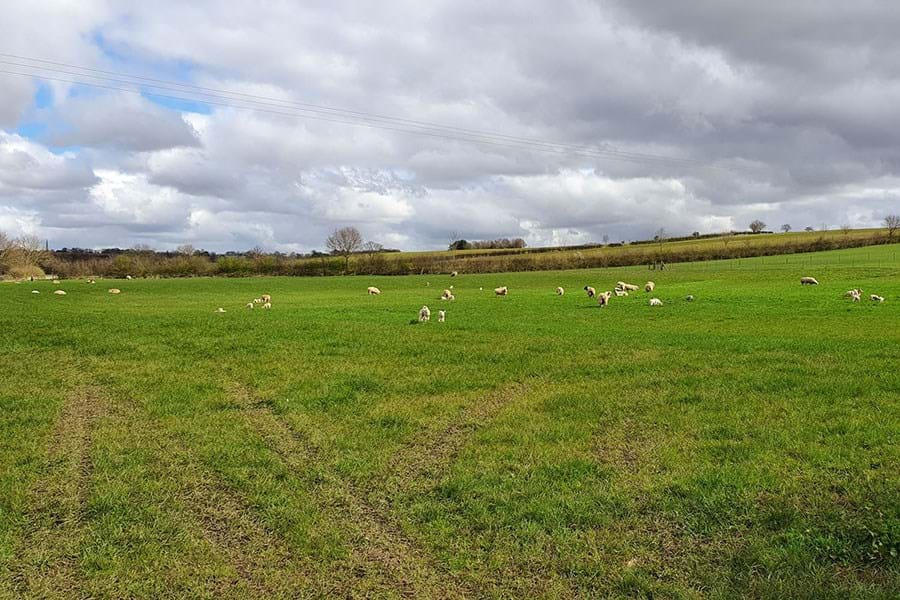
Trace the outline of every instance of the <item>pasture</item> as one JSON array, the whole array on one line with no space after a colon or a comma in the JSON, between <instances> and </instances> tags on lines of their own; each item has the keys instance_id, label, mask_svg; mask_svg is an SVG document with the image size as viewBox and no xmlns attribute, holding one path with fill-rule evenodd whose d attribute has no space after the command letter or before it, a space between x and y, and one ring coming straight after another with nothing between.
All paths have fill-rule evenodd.
<instances>
[{"instance_id":1,"label":"pasture","mask_svg":"<svg viewBox=\"0 0 900 600\"><path fill-rule=\"evenodd\" d=\"M547 597L600 596L709 597L760 596L889 598L900 588L900 274L892 245L803 255L675 265L662 273L645 267L449 276L198 279L1 284L0 296L0 597ZM586 284L607 291L620 279L641 285L653 278L664 306L651 308L643 290L601 309L581 291ZM245 309L244 304L270 292L273 310ZM841 295L854 286L864 289L863 302L853 305ZM432 322L411 325L423 303L432 309ZM815 276L822 285L800 287L801 275ZM509 285L509 297L494 298L493 287ZM437 299L453 283L456 302ZM880 306L867 301L871 292L887 298ZM365 294L369 284L382 289L380 297ZM446 324L434 317L446 308Z\"/></svg>"}]
</instances>

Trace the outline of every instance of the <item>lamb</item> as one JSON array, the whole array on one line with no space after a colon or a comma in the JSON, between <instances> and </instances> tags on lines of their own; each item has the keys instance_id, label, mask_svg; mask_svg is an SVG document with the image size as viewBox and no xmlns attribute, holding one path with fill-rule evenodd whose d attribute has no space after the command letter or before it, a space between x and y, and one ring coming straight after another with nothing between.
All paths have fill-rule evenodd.
<instances>
[{"instance_id":1,"label":"lamb","mask_svg":"<svg viewBox=\"0 0 900 600\"><path fill-rule=\"evenodd\" d=\"M453 271L452 273L451 271L450 277L457 277L458 273L457 271Z\"/></svg>"},{"instance_id":2,"label":"lamb","mask_svg":"<svg viewBox=\"0 0 900 600\"><path fill-rule=\"evenodd\" d=\"M272 307L272 306L271 302L267 302L262 305L263 310L264 309L271 309Z\"/></svg>"},{"instance_id":3,"label":"lamb","mask_svg":"<svg viewBox=\"0 0 900 600\"><path fill-rule=\"evenodd\" d=\"M862 294L862 290L858 288L854 288L854 289L849 290L845 293L844 297L849 297L855 295L860 295Z\"/></svg>"},{"instance_id":4,"label":"lamb","mask_svg":"<svg viewBox=\"0 0 900 600\"><path fill-rule=\"evenodd\" d=\"M801 285L818 285L819 283L815 278L811 277L801 277L800 281Z\"/></svg>"},{"instance_id":5,"label":"lamb","mask_svg":"<svg viewBox=\"0 0 900 600\"><path fill-rule=\"evenodd\" d=\"M855 294L851 295L852 302L857 303L859 303L861 300L861 295L859 294Z\"/></svg>"},{"instance_id":6,"label":"lamb","mask_svg":"<svg viewBox=\"0 0 900 600\"><path fill-rule=\"evenodd\" d=\"M430 310L425 304L419 311L418 319L419 317L419 322L426 322L430 320Z\"/></svg>"},{"instance_id":7,"label":"lamb","mask_svg":"<svg viewBox=\"0 0 900 600\"><path fill-rule=\"evenodd\" d=\"M116 288L110 288L108 291L109 294L116 295L121 293L121 290Z\"/></svg>"},{"instance_id":8,"label":"lamb","mask_svg":"<svg viewBox=\"0 0 900 600\"><path fill-rule=\"evenodd\" d=\"M379 288L372 286L371 286L367 288L367 293L370 295L380 295L381 292Z\"/></svg>"},{"instance_id":9,"label":"lamb","mask_svg":"<svg viewBox=\"0 0 900 600\"><path fill-rule=\"evenodd\" d=\"M268 294L262 294L260 300L261 298L262 303L271 303L271 296Z\"/></svg>"},{"instance_id":10,"label":"lamb","mask_svg":"<svg viewBox=\"0 0 900 600\"><path fill-rule=\"evenodd\" d=\"M441 295L441 299L446 299L451 296L453 295L450 289L444 289Z\"/></svg>"},{"instance_id":11,"label":"lamb","mask_svg":"<svg viewBox=\"0 0 900 600\"><path fill-rule=\"evenodd\" d=\"M662 306L663 304L661 300L657 298L651 298L649 304L651 306Z\"/></svg>"},{"instance_id":12,"label":"lamb","mask_svg":"<svg viewBox=\"0 0 900 600\"><path fill-rule=\"evenodd\" d=\"M87 282L89 284L94 284L97 282L93 279L88 279Z\"/></svg>"},{"instance_id":13,"label":"lamb","mask_svg":"<svg viewBox=\"0 0 900 600\"><path fill-rule=\"evenodd\" d=\"M53 292L53 293L57 295L66 295L66 292L62 290L57 290Z\"/></svg>"},{"instance_id":14,"label":"lamb","mask_svg":"<svg viewBox=\"0 0 900 600\"><path fill-rule=\"evenodd\" d=\"M133 279L131 275L126 275L126 280L131 280Z\"/></svg>"},{"instance_id":15,"label":"lamb","mask_svg":"<svg viewBox=\"0 0 900 600\"><path fill-rule=\"evenodd\" d=\"M438 315L438 322L442 322L441 323L445 322L445 314L446 316L445 310L439 310Z\"/></svg>"},{"instance_id":16,"label":"lamb","mask_svg":"<svg viewBox=\"0 0 900 600\"><path fill-rule=\"evenodd\" d=\"M655 283L651 281L648 281L645 285L645 292L649 293L650 292L654 291L655 287Z\"/></svg>"},{"instance_id":17,"label":"lamb","mask_svg":"<svg viewBox=\"0 0 900 600\"><path fill-rule=\"evenodd\" d=\"M612 292L606 291L597 296L599 305L601 308L607 306L612 295Z\"/></svg>"},{"instance_id":18,"label":"lamb","mask_svg":"<svg viewBox=\"0 0 900 600\"><path fill-rule=\"evenodd\" d=\"M255 305L253 302L248 302L246 306L246 308L250 309L254 309Z\"/></svg>"},{"instance_id":19,"label":"lamb","mask_svg":"<svg viewBox=\"0 0 900 600\"><path fill-rule=\"evenodd\" d=\"M224 313L226 312L224 308L220 307L213 312L220 313Z\"/></svg>"},{"instance_id":20,"label":"lamb","mask_svg":"<svg viewBox=\"0 0 900 600\"><path fill-rule=\"evenodd\" d=\"M254 304L262 304L262 299L260 298L255 298L253 301Z\"/></svg>"},{"instance_id":21,"label":"lamb","mask_svg":"<svg viewBox=\"0 0 900 600\"><path fill-rule=\"evenodd\" d=\"M617 297L626 297L630 294L626 291L622 290L618 288L617 288L613 290L615 291L614 292Z\"/></svg>"},{"instance_id":22,"label":"lamb","mask_svg":"<svg viewBox=\"0 0 900 600\"><path fill-rule=\"evenodd\" d=\"M564 288L560 287L557 287L556 290L556 295L561 296L562 296L566 293L565 292Z\"/></svg>"},{"instance_id":23,"label":"lamb","mask_svg":"<svg viewBox=\"0 0 900 600\"><path fill-rule=\"evenodd\" d=\"M595 297L596 293L596 289L590 286L586 286L583 288L589 298L591 298Z\"/></svg>"},{"instance_id":24,"label":"lamb","mask_svg":"<svg viewBox=\"0 0 900 600\"><path fill-rule=\"evenodd\" d=\"M495 295L500 296L507 296L508 294L508 287L506 286L502 286L504 287L499 287L494 290Z\"/></svg>"},{"instance_id":25,"label":"lamb","mask_svg":"<svg viewBox=\"0 0 900 600\"><path fill-rule=\"evenodd\" d=\"M692 302L694 301L694 297L693 295L689 295L684 299L688 302Z\"/></svg>"},{"instance_id":26,"label":"lamb","mask_svg":"<svg viewBox=\"0 0 900 600\"><path fill-rule=\"evenodd\" d=\"M885 299L885 298L875 294L871 294L873 295L870 295L870 299L874 302L879 303L883 303Z\"/></svg>"}]
</instances>

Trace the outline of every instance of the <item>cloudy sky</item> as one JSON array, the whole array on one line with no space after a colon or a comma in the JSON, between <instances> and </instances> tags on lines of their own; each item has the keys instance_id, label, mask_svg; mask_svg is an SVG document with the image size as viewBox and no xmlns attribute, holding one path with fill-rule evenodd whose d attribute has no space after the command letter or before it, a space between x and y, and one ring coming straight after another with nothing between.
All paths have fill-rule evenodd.
<instances>
[{"instance_id":1,"label":"cloudy sky","mask_svg":"<svg viewBox=\"0 0 900 600\"><path fill-rule=\"evenodd\" d=\"M648 0L463 0L250 2L227 0L179 2L4 1L0 26L0 63L0 77L0 232L38 234L54 247L152 246L165 249L185 243L209 249L305 251L321 247L329 230L349 224L386 246L411 249L445 246L452 234L470 239L522 236L532 245L644 238L663 226L671 235L745 228L755 217L778 226L877 226L885 215L900 208L900 4L875 0L840 1ZM439 124L440 130L391 119L376 127L339 123L341 119L298 110L309 105ZM485 134L600 148L602 152L560 151ZM123 74L155 79L140 86L123 83ZM227 99L204 96L202 88L229 92ZM641 155L631 161L614 158L624 152Z\"/></svg>"}]
</instances>

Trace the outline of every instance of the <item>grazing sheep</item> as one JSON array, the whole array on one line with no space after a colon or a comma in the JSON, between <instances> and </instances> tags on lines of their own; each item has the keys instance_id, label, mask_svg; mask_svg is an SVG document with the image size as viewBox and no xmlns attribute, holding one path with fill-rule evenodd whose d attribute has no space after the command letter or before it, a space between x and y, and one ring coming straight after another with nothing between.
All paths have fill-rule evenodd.
<instances>
[{"instance_id":1,"label":"grazing sheep","mask_svg":"<svg viewBox=\"0 0 900 600\"><path fill-rule=\"evenodd\" d=\"M272 308L272 306L271 302L267 302L262 305L263 310L264 309L268 309L267 310Z\"/></svg>"},{"instance_id":2,"label":"grazing sheep","mask_svg":"<svg viewBox=\"0 0 900 600\"><path fill-rule=\"evenodd\" d=\"M597 296L599 305L601 308L607 306L612 295L612 292L606 291Z\"/></svg>"},{"instance_id":3,"label":"grazing sheep","mask_svg":"<svg viewBox=\"0 0 900 600\"><path fill-rule=\"evenodd\" d=\"M57 290L53 292L53 293L57 295L66 295L66 292L62 290Z\"/></svg>"},{"instance_id":4,"label":"grazing sheep","mask_svg":"<svg viewBox=\"0 0 900 600\"><path fill-rule=\"evenodd\" d=\"M870 295L870 299L874 302L879 303L883 303L885 299L885 298L875 294L871 294L873 295Z\"/></svg>"},{"instance_id":5,"label":"grazing sheep","mask_svg":"<svg viewBox=\"0 0 900 600\"><path fill-rule=\"evenodd\" d=\"M271 296L268 294L264 294L260 296L263 303L271 303Z\"/></svg>"},{"instance_id":6,"label":"grazing sheep","mask_svg":"<svg viewBox=\"0 0 900 600\"><path fill-rule=\"evenodd\" d=\"M112 288L108 290L108 293L113 295L120 294L121 292L121 290L116 288Z\"/></svg>"},{"instance_id":7,"label":"grazing sheep","mask_svg":"<svg viewBox=\"0 0 900 600\"><path fill-rule=\"evenodd\" d=\"M562 296L566 293L565 292L564 288L560 287L557 287L556 290L556 295L561 296Z\"/></svg>"},{"instance_id":8,"label":"grazing sheep","mask_svg":"<svg viewBox=\"0 0 900 600\"><path fill-rule=\"evenodd\" d=\"M371 286L367 288L367 293L370 295L380 295L381 293L380 289L376 287L372 286Z\"/></svg>"},{"instance_id":9,"label":"grazing sheep","mask_svg":"<svg viewBox=\"0 0 900 600\"><path fill-rule=\"evenodd\" d=\"M494 290L495 295L500 296L507 296L508 294L508 287L506 286L502 286L504 287L499 287Z\"/></svg>"},{"instance_id":10,"label":"grazing sheep","mask_svg":"<svg viewBox=\"0 0 900 600\"><path fill-rule=\"evenodd\" d=\"M224 313L226 312L224 308L220 307L213 312L220 313Z\"/></svg>"},{"instance_id":11,"label":"grazing sheep","mask_svg":"<svg viewBox=\"0 0 900 600\"><path fill-rule=\"evenodd\" d=\"M853 288L855 289L848 290L844 295L845 297L849 297L855 295L860 295L862 294L862 290L858 288Z\"/></svg>"},{"instance_id":12,"label":"grazing sheep","mask_svg":"<svg viewBox=\"0 0 900 600\"><path fill-rule=\"evenodd\" d=\"M615 291L614 292L617 297L626 297L630 294L627 291L617 288L613 290Z\"/></svg>"},{"instance_id":13,"label":"grazing sheep","mask_svg":"<svg viewBox=\"0 0 900 600\"><path fill-rule=\"evenodd\" d=\"M31 293L34 294L40 294L40 291L38 290L32 290Z\"/></svg>"},{"instance_id":14,"label":"grazing sheep","mask_svg":"<svg viewBox=\"0 0 900 600\"><path fill-rule=\"evenodd\" d=\"M592 298L596 296L596 289L590 286L586 286L583 288L589 298Z\"/></svg>"},{"instance_id":15,"label":"grazing sheep","mask_svg":"<svg viewBox=\"0 0 900 600\"><path fill-rule=\"evenodd\" d=\"M430 320L430 314L431 316L430 309L425 305L423 305L419 312L418 318L420 322L426 322Z\"/></svg>"},{"instance_id":16,"label":"grazing sheep","mask_svg":"<svg viewBox=\"0 0 900 600\"><path fill-rule=\"evenodd\" d=\"M441 323L445 322L445 316L446 314L444 310L439 310L438 315L438 322L442 322Z\"/></svg>"},{"instance_id":17,"label":"grazing sheep","mask_svg":"<svg viewBox=\"0 0 900 600\"><path fill-rule=\"evenodd\" d=\"M246 306L246 308L250 309L254 309L255 305L253 302L248 302Z\"/></svg>"},{"instance_id":18,"label":"grazing sheep","mask_svg":"<svg viewBox=\"0 0 900 600\"><path fill-rule=\"evenodd\" d=\"M649 293L650 292L654 291L655 287L655 283L651 281L648 281L645 285L645 292Z\"/></svg>"},{"instance_id":19,"label":"grazing sheep","mask_svg":"<svg viewBox=\"0 0 900 600\"><path fill-rule=\"evenodd\" d=\"M661 300L657 298L651 298L649 304L651 306L662 306L663 304Z\"/></svg>"},{"instance_id":20,"label":"grazing sheep","mask_svg":"<svg viewBox=\"0 0 900 600\"><path fill-rule=\"evenodd\" d=\"M803 285L818 285L819 283L815 278L811 277L801 277L800 281L802 286Z\"/></svg>"},{"instance_id":21,"label":"grazing sheep","mask_svg":"<svg viewBox=\"0 0 900 600\"><path fill-rule=\"evenodd\" d=\"M684 299L688 302L692 302L694 301L694 297L693 295L689 295Z\"/></svg>"}]
</instances>

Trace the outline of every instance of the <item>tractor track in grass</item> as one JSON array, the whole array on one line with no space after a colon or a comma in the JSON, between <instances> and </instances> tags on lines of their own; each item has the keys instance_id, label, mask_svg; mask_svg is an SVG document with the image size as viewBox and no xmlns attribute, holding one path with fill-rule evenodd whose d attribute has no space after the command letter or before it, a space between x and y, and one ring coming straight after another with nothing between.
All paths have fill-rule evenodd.
<instances>
[{"instance_id":1,"label":"tractor track in grass","mask_svg":"<svg viewBox=\"0 0 900 600\"><path fill-rule=\"evenodd\" d=\"M323 474L325 498L321 507L325 513L337 518L351 530L352 577L359 580L378 575L404 597L478 597L482 595L468 582L462 580L440 565L427 549L406 534L389 509L389 502L375 504L369 500L370 494L347 479L331 474ZM271 409L268 403L256 398L249 388L241 387L233 396L247 423L290 468L301 474L320 459L320 451L308 437ZM387 490L390 498L403 482L425 475L438 477L463 445L474 423L488 418L506 404L498 399L475 410L462 426L455 425L407 448L403 455L410 457L411 470L399 461L404 473L392 479L397 484ZM447 444L439 448L431 446L432 442ZM349 595L354 595L355 590L344 590Z\"/></svg>"},{"instance_id":2,"label":"tractor track in grass","mask_svg":"<svg viewBox=\"0 0 900 600\"><path fill-rule=\"evenodd\" d=\"M28 505L24 515L24 529L11 574L12 586L18 595L36 597L68 597L82 595L82 579L79 575L78 554L84 535L85 508L90 491L93 466L90 454L97 422L111 411L109 405L99 391L92 388L83 388L66 395L50 435L44 466L40 476L30 490Z\"/></svg>"}]
</instances>

